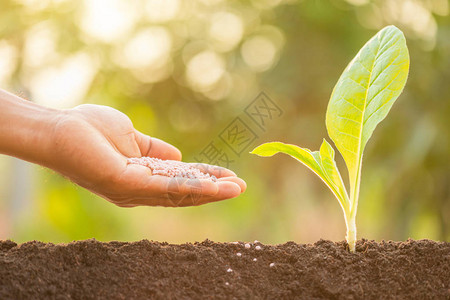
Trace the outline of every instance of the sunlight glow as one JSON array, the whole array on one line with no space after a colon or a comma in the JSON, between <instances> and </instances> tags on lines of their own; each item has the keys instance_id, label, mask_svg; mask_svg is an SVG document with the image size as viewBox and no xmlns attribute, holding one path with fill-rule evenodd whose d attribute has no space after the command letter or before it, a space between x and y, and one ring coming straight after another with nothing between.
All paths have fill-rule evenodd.
<instances>
[{"instance_id":1,"label":"sunlight glow","mask_svg":"<svg viewBox=\"0 0 450 300\"><path fill-rule=\"evenodd\" d=\"M252 5L257 8L262 9L269 9L277 6L281 4L282 2L282 0L251 0Z\"/></svg>"},{"instance_id":2,"label":"sunlight glow","mask_svg":"<svg viewBox=\"0 0 450 300\"><path fill-rule=\"evenodd\" d=\"M12 45L5 41L0 41L0 86L6 86L10 78L16 67L17 63L17 52L16 48Z\"/></svg>"},{"instance_id":3,"label":"sunlight glow","mask_svg":"<svg viewBox=\"0 0 450 300\"><path fill-rule=\"evenodd\" d=\"M143 30L138 33L128 41L123 50L123 60L119 63L123 66L133 68L139 68L164 64L169 59L172 43L172 39L169 31L163 27L155 26Z\"/></svg>"},{"instance_id":4,"label":"sunlight glow","mask_svg":"<svg viewBox=\"0 0 450 300\"><path fill-rule=\"evenodd\" d=\"M137 13L133 5L123 0L85 0L83 13L80 16L80 21L81 29L87 34L104 42L112 42L127 35L133 27L137 18Z\"/></svg>"},{"instance_id":5,"label":"sunlight glow","mask_svg":"<svg viewBox=\"0 0 450 300\"><path fill-rule=\"evenodd\" d=\"M133 76L140 81L146 83L154 83L169 78L172 73L173 69L173 65L171 61L167 61L165 64L161 64L150 66L146 68L134 69L132 71Z\"/></svg>"},{"instance_id":6,"label":"sunlight glow","mask_svg":"<svg viewBox=\"0 0 450 300\"><path fill-rule=\"evenodd\" d=\"M387 0L383 9L385 20L390 23L399 23L408 28L419 38L429 42L429 48L433 48L437 31L437 24L430 11L425 8L420 2L412 0Z\"/></svg>"},{"instance_id":7,"label":"sunlight glow","mask_svg":"<svg viewBox=\"0 0 450 300\"><path fill-rule=\"evenodd\" d=\"M57 108L70 108L81 103L90 86L97 69L96 64L90 56L85 53L79 53L68 58L59 65L59 66L44 68L34 74L29 81L29 87L33 100L42 105Z\"/></svg>"},{"instance_id":8,"label":"sunlight glow","mask_svg":"<svg viewBox=\"0 0 450 300\"><path fill-rule=\"evenodd\" d=\"M160 23L172 20L177 16L179 10L180 4L180 0L147 0L145 3L145 13L148 20L156 23Z\"/></svg>"},{"instance_id":9,"label":"sunlight glow","mask_svg":"<svg viewBox=\"0 0 450 300\"><path fill-rule=\"evenodd\" d=\"M49 0L14 0L18 3L23 5L30 11L40 11L46 9L49 5L51 1Z\"/></svg>"},{"instance_id":10,"label":"sunlight glow","mask_svg":"<svg viewBox=\"0 0 450 300\"><path fill-rule=\"evenodd\" d=\"M220 12L213 15L211 19L211 26L209 32L211 39L215 42L218 49L223 51L227 51L231 50L241 41L243 34L244 27L241 18L234 14L229 12Z\"/></svg>"},{"instance_id":11,"label":"sunlight glow","mask_svg":"<svg viewBox=\"0 0 450 300\"><path fill-rule=\"evenodd\" d=\"M124 47L116 51L114 58L117 64L125 68L129 68L136 79L142 82L151 83L163 80L170 76L172 71L171 55L172 43L172 37L170 33L165 27L157 26L153 26L142 30L137 33L126 43Z\"/></svg>"},{"instance_id":12,"label":"sunlight glow","mask_svg":"<svg viewBox=\"0 0 450 300\"><path fill-rule=\"evenodd\" d=\"M274 63L277 50L274 44L271 40L266 37L262 36L254 36L246 41L242 46L241 50L241 54L244 60L253 70L261 72L266 70L270 68Z\"/></svg>"},{"instance_id":13,"label":"sunlight glow","mask_svg":"<svg viewBox=\"0 0 450 300\"><path fill-rule=\"evenodd\" d=\"M60 57L56 51L56 30L54 26L52 26L50 22L44 21L33 26L26 34L26 41L24 51L24 65L29 68L35 68L44 65Z\"/></svg>"},{"instance_id":14,"label":"sunlight glow","mask_svg":"<svg viewBox=\"0 0 450 300\"><path fill-rule=\"evenodd\" d=\"M197 0L197 1L209 6L211 6L219 4L223 2L223 0Z\"/></svg>"},{"instance_id":15,"label":"sunlight glow","mask_svg":"<svg viewBox=\"0 0 450 300\"><path fill-rule=\"evenodd\" d=\"M209 99L217 101L219 100L223 100L225 98L229 96L233 88L233 84L231 76L227 73L225 72L224 74L216 84L210 89L203 92L203 94L209 98Z\"/></svg>"},{"instance_id":16,"label":"sunlight glow","mask_svg":"<svg viewBox=\"0 0 450 300\"><path fill-rule=\"evenodd\" d=\"M214 86L213 85L219 81L223 75L225 71L225 62L223 58L216 53L210 50L206 50L194 56L188 63L186 73L188 81L195 90L200 91L206 91Z\"/></svg>"}]
</instances>

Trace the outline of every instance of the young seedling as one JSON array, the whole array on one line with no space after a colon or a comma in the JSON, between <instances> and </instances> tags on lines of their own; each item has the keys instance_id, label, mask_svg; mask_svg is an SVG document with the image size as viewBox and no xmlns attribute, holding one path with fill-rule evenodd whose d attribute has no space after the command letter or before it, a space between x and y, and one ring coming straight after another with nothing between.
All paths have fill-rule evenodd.
<instances>
[{"instance_id":1,"label":"young seedling","mask_svg":"<svg viewBox=\"0 0 450 300\"><path fill-rule=\"evenodd\" d=\"M333 90L326 113L326 128L331 139L343 157L349 172L350 194L348 194L334 159L334 148L324 139L319 151L314 151L296 146L279 142L265 143L254 149L251 153L266 157L271 156L279 152L287 154L298 160L320 177L338 200L343 211L347 229L346 239L351 252L355 252L356 234L356 227L355 220L357 209L360 186L363 151L376 126L384 119L395 101L401 93L407 80L409 68L409 56L404 35L396 26L386 26L367 42L345 69Z\"/></svg>"}]
</instances>

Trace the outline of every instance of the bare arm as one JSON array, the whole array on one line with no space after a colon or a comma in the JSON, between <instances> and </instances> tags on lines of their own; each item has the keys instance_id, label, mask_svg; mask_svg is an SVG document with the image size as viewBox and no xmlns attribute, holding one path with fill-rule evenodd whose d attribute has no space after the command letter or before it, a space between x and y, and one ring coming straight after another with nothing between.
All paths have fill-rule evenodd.
<instances>
[{"instance_id":1,"label":"bare arm","mask_svg":"<svg viewBox=\"0 0 450 300\"><path fill-rule=\"evenodd\" d=\"M55 124L60 115L60 111L52 109L45 108L0 89L0 153L17 157L35 163L43 163L47 159L46 155L49 151L51 146L49 136L52 132Z\"/></svg>"},{"instance_id":2,"label":"bare arm","mask_svg":"<svg viewBox=\"0 0 450 300\"><path fill-rule=\"evenodd\" d=\"M127 164L126 158L148 156L164 159L181 160L181 153L175 147L159 139L150 137L137 131L128 117L122 113L110 107L95 105L83 105L67 110L58 110L45 108L4 91L0 89L0 153L17 157L55 170L79 185L120 206L131 207L139 205L164 206L181 206L198 205L236 197L246 189L245 182L229 170L221 168L206 168L209 172L219 178L218 182L203 180L196 182L196 188L194 193L189 181L180 182L174 191L173 180L167 177L151 174L151 170L143 166Z\"/></svg>"}]
</instances>

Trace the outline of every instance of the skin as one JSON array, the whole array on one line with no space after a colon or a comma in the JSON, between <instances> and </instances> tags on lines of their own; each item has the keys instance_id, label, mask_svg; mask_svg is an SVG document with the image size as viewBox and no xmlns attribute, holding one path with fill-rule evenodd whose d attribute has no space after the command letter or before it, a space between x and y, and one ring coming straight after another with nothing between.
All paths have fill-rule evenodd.
<instances>
[{"instance_id":1,"label":"skin","mask_svg":"<svg viewBox=\"0 0 450 300\"><path fill-rule=\"evenodd\" d=\"M135 129L130 119L119 111L107 106L84 104L68 110L56 110L43 107L2 90L0 92L0 153L17 157L52 169L79 185L121 207L148 206L157 206L176 207L198 205L238 197L246 188L245 182L228 169L204 164L194 164L201 170L217 177L218 181L171 178L152 174L149 168L134 164L127 164L127 158L148 156L162 159L181 160L181 152L175 147L159 139L148 136Z\"/></svg>"}]
</instances>

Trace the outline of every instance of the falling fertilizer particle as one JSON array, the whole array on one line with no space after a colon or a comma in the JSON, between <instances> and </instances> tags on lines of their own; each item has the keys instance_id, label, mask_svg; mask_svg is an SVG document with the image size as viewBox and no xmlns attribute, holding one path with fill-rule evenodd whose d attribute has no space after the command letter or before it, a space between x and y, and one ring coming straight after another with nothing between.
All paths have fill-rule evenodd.
<instances>
[{"instance_id":1,"label":"falling fertilizer particle","mask_svg":"<svg viewBox=\"0 0 450 300\"><path fill-rule=\"evenodd\" d=\"M253 261L256 262L257 260L257 258L253 258Z\"/></svg>"},{"instance_id":2,"label":"falling fertilizer particle","mask_svg":"<svg viewBox=\"0 0 450 300\"><path fill-rule=\"evenodd\" d=\"M195 167L190 164L178 161L170 160L162 160L157 158L147 157L142 157L140 158L128 158L127 160L128 164L136 164L141 165L147 167L151 169L153 175L158 175L170 177L179 177L191 179L202 179L209 180L213 182L217 182L217 178L213 175L208 174L203 172L199 169Z\"/></svg>"},{"instance_id":3,"label":"falling fertilizer particle","mask_svg":"<svg viewBox=\"0 0 450 300\"><path fill-rule=\"evenodd\" d=\"M235 254L239 257L243 256L242 255L242 254L238 252L238 253Z\"/></svg>"},{"instance_id":4,"label":"falling fertilizer particle","mask_svg":"<svg viewBox=\"0 0 450 300\"><path fill-rule=\"evenodd\" d=\"M274 267L275 265L275 263L270 263L269 267Z\"/></svg>"},{"instance_id":5,"label":"falling fertilizer particle","mask_svg":"<svg viewBox=\"0 0 450 300\"><path fill-rule=\"evenodd\" d=\"M229 286L230 285L229 282L225 282L225 285Z\"/></svg>"},{"instance_id":6,"label":"falling fertilizer particle","mask_svg":"<svg viewBox=\"0 0 450 300\"><path fill-rule=\"evenodd\" d=\"M261 250L261 247L259 245L254 248L257 250Z\"/></svg>"},{"instance_id":7,"label":"falling fertilizer particle","mask_svg":"<svg viewBox=\"0 0 450 300\"><path fill-rule=\"evenodd\" d=\"M250 249L251 247L249 243L246 243L245 246L246 249Z\"/></svg>"},{"instance_id":8,"label":"falling fertilizer particle","mask_svg":"<svg viewBox=\"0 0 450 300\"><path fill-rule=\"evenodd\" d=\"M230 268L228 268L227 271L229 273L234 271Z\"/></svg>"}]
</instances>

